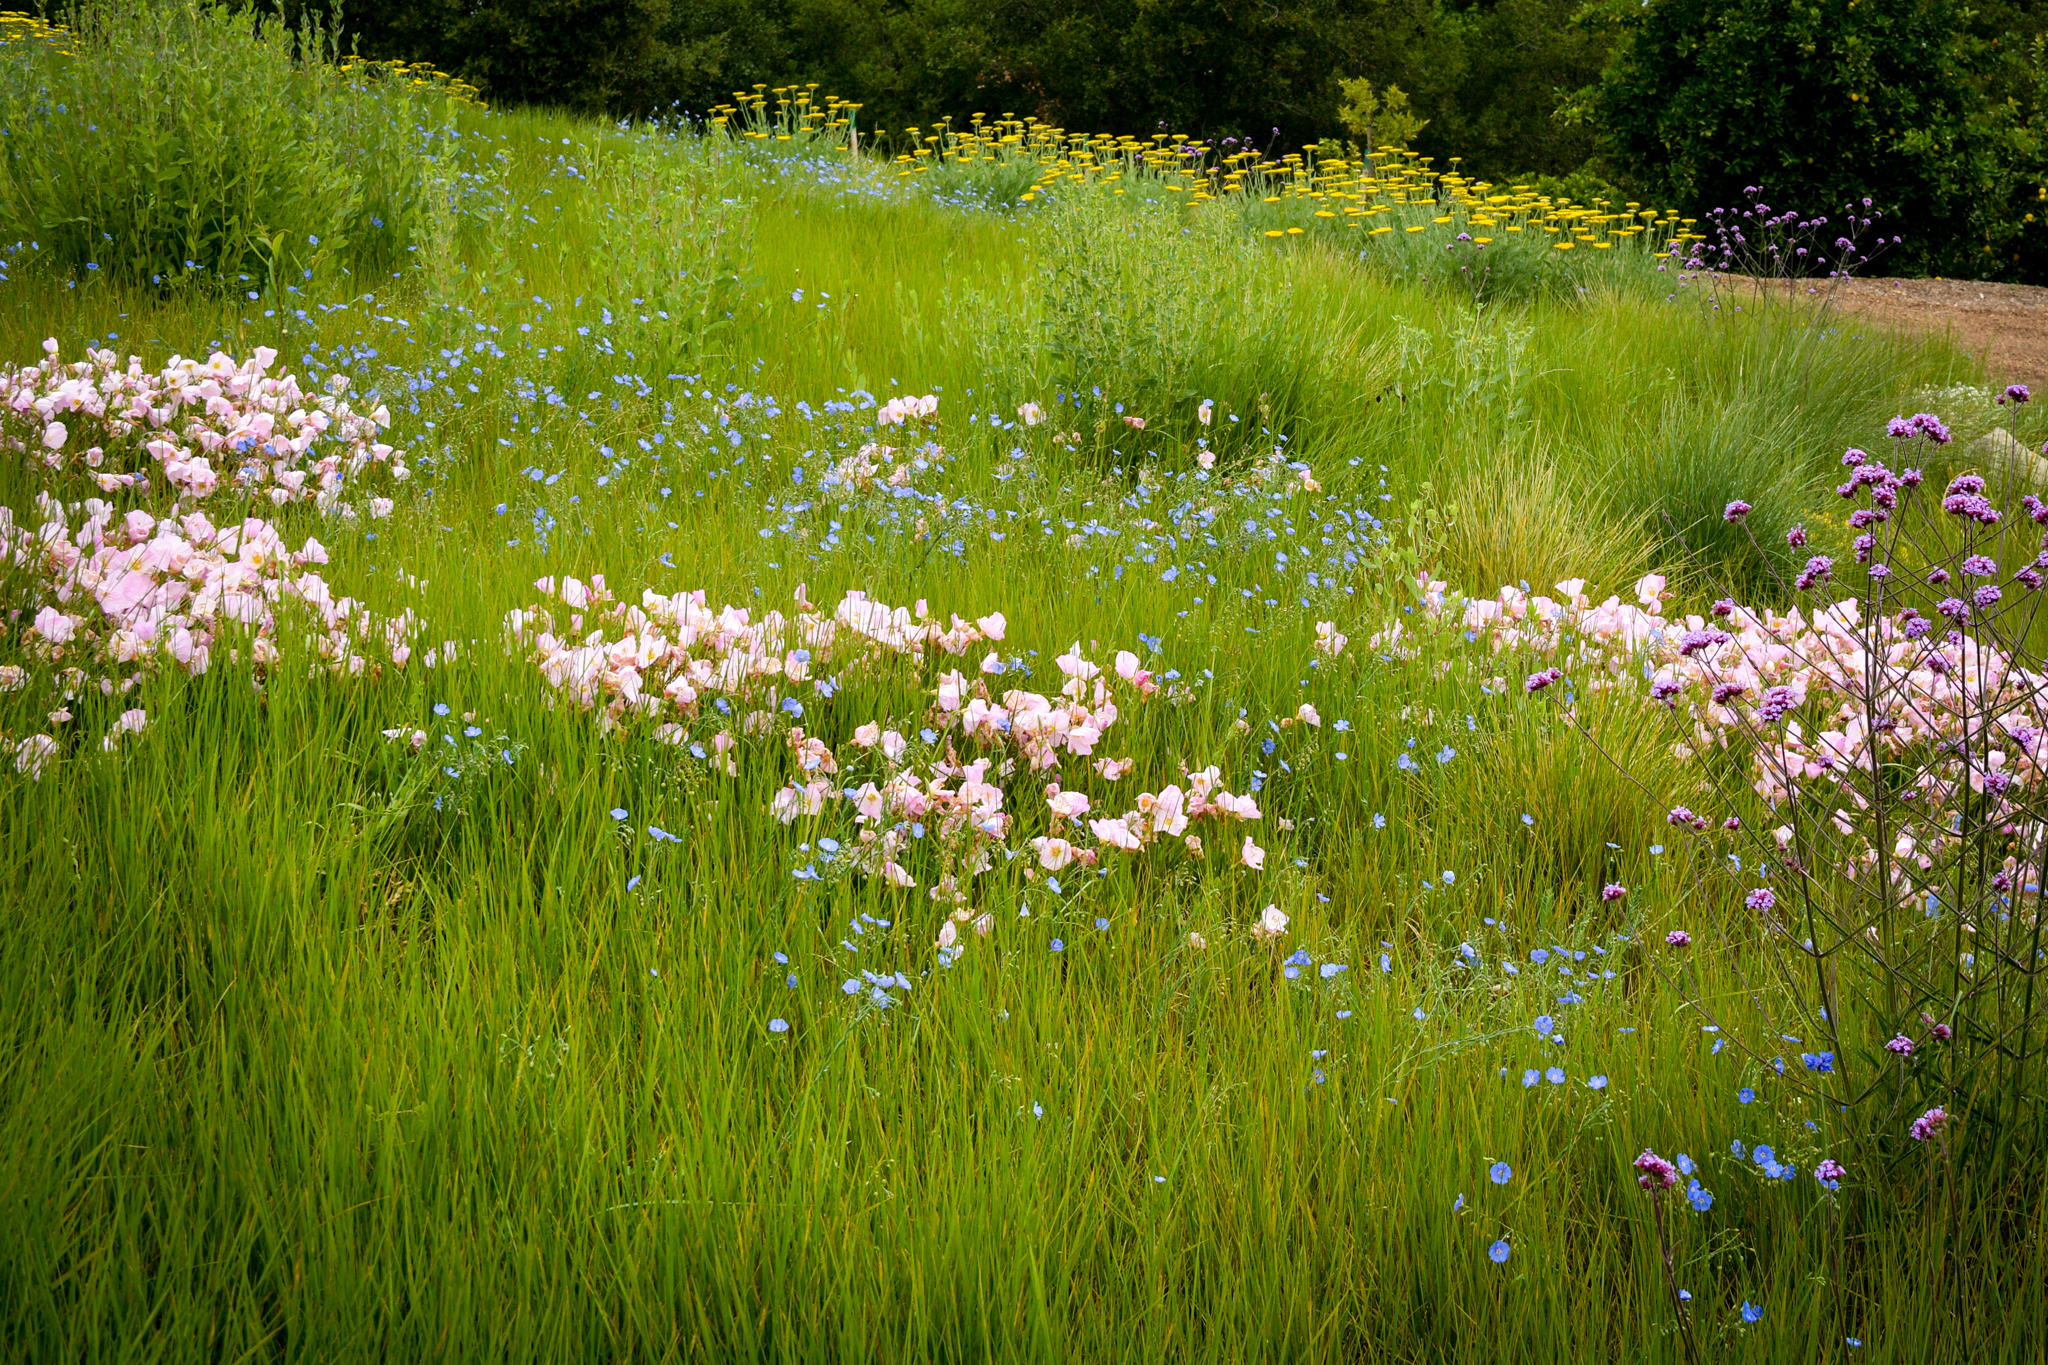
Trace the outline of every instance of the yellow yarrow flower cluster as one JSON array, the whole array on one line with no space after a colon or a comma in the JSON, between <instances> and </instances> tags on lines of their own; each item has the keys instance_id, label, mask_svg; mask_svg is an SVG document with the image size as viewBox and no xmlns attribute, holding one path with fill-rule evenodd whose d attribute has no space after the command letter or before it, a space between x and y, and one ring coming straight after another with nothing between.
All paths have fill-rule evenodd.
<instances>
[{"instance_id":1,"label":"yellow yarrow flower cluster","mask_svg":"<svg viewBox=\"0 0 2048 1365\"><path fill-rule=\"evenodd\" d=\"M771 87L757 83L751 91L734 92L735 104L716 105L708 113L708 123L741 138L766 142L827 143L851 149L858 147L854 121L861 104L829 96L821 106L816 101L817 82L802 86Z\"/></svg>"},{"instance_id":2,"label":"yellow yarrow flower cluster","mask_svg":"<svg viewBox=\"0 0 2048 1365\"><path fill-rule=\"evenodd\" d=\"M1648 248L1661 260L1680 242L1703 239L1673 210L1596 199L1589 205L1538 193L1528 184L1504 186L1462 175L1453 157L1448 171L1436 171L1430 158L1401 147L1382 147L1365 154L1346 144L1323 144L1280 155L1163 132L1147 137L1073 133L1031 116L971 114L965 128L913 126L887 137L872 129L864 149L854 127L860 104L830 96L820 101L812 85L755 88L710 111L710 123L742 138L766 142L826 143L837 150L885 155L898 178L909 179L941 172L1018 171L1030 174L1016 200L1025 204L1088 187L1121 195L1141 187L1147 196L1190 205L1218 202L1241 204L1265 237L1275 240L1348 228L1366 240L1398 231L1466 238L1483 246L1521 233L1542 234L1557 251L1606 251L1628 243Z\"/></svg>"},{"instance_id":3,"label":"yellow yarrow flower cluster","mask_svg":"<svg viewBox=\"0 0 2048 1365\"><path fill-rule=\"evenodd\" d=\"M368 77L395 82L407 89L445 94L456 101L477 108L487 108L478 88L472 84L442 72L428 62L409 63L395 60L372 60L351 55L342 61L339 70L344 77Z\"/></svg>"},{"instance_id":4,"label":"yellow yarrow flower cluster","mask_svg":"<svg viewBox=\"0 0 2048 1365\"><path fill-rule=\"evenodd\" d=\"M0 11L0 51L33 45L52 48L61 55L77 56L72 46L76 36L67 28L26 13L15 11Z\"/></svg>"}]
</instances>

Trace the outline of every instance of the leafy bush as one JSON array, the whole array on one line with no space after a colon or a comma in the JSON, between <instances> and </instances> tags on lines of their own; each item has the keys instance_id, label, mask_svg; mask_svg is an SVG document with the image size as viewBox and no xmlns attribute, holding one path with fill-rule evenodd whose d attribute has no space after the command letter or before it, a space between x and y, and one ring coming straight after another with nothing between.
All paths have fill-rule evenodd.
<instances>
[{"instance_id":1,"label":"leafy bush","mask_svg":"<svg viewBox=\"0 0 2048 1365\"><path fill-rule=\"evenodd\" d=\"M34 243L44 266L76 276L96 274L149 284L238 288L303 277L330 260L358 268L387 268L407 250L432 208L434 126L449 96L445 85L400 80L370 68L340 69L330 35L310 19L295 30L202 0L104 0L78 14L69 44L16 44L0 54L0 234Z\"/></svg>"},{"instance_id":2,"label":"leafy bush","mask_svg":"<svg viewBox=\"0 0 2048 1365\"><path fill-rule=\"evenodd\" d=\"M1201 398L1218 399L1226 410L1260 411L1275 432L1295 426L1309 407L1316 387L1315 353L1293 332L1287 297L1262 271L1259 243L1217 214L1183 220L1170 208L1127 204L1097 193L1059 203L1041 222L1044 257L1039 300L1043 342L1054 380L1075 412L1075 422L1115 435L1120 415L1176 419L1185 427Z\"/></svg>"}]
</instances>

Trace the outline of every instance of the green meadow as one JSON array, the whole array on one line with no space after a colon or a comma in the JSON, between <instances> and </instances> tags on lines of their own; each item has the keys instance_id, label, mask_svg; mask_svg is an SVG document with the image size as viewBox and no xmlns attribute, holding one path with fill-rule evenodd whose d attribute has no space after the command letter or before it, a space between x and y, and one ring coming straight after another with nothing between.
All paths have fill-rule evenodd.
<instances>
[{"instance_id":1,"label":"green meadow","mask_svg":"<svg viewBox=\"0 0 2048 1365\"><path fill-rule=\"evenodd\" d=\"M1336 230L1275 238L1218 205L1091 185L992 206L935 190L822 135L790 143L447 104L404 249L306 260L250 279L153 281L10 254L0 294L0 356L16 367L106 349L143 367L267 347L309 390L339 373L411 465L389 515L214 492L209 518L269 517L290 545L317 534L332 591L413 623L411 657L329 668L283 626L269 667L230 628L205 672L149 665L121 690L37 660L28 561L2 569L0 736L57 740L44 765L0 764L0 1333L15 1360L1685 1360L1743 1361L2033 1361L2047 1337L2039 1166L1972 1168L1959 1193L1921 1150L1858 1161L1837 1192L1805 1174L1847 1142L1836 1116L1717 1035L1660 971L1663 938L1730 893L1716 848L1673 834L1664 793L1698 786L1631 670L1563 711L1523 692L1536 660L1426 626L1429 586L1633 601L1643 574L1667 577L1671 615L1702 611L1726 582L1768 599L1786 526L1844 546L1838 459L1902 412L1941 411L1963 447L2004 416L1966 355L1678 269L1643 246L1568 275L1533 248L1438 264L1455 223L1379 252ZM1000 640L861 658L611 715L551 679L506 613L546 605L566 648L601 625L548 593L600 577L622 604L702 589L708 610L830 614L848 592L962 622L1003 614ZM857 728L897 731L921 775L990 757L1002 834L889 818L907 888L865 864L850 791L885 774ZM1071 650L1124 690L1093 752L1033 765L938 702L942 675L1054 697ZM1052 869L1031 838L1099 839L1047 810L1053 780L1109 817L1211 765L1261 816ZM169 485L106 495L39 461L28 427L7 424L0 504L32 532L40 495L169 511ZM1672 1279L1630 1161L1647 1147L1686 1162L1707 1203L1668 1198ZM1735 1001L1760 949L1703 935L1688 963L1699 998ZM777 796L807 782L795 728L837 756L823 809L778 819ZM878 428L878 405L928 394L934 416ZM1769 1145L1801 1174L1769 1179L1739 1146ZM1734 497L1757 504L1754 543L1720 520ZM1117 652L1133 653L1152 690L1114 682ZM869 477L847 468L873 442L898 447ZM145 728L102 744L130 708Z\"/></svg>"}]
</instances>

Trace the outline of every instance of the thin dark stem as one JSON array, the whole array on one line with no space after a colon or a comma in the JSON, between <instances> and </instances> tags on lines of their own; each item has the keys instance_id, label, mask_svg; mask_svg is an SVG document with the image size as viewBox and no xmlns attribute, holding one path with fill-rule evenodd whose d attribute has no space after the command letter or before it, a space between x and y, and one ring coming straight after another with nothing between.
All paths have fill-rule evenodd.
<instances>
[{"instance_id":1,"label":"thin dark stem","mask_svg":"<svg viewBox=\"0 0 2048 1365\"><path fill-rule=\"evenodd\" d=\"M1673 1257L1664 1217L1662 1201L1664 1190L1653 1188L1649 1191L1658 1235L1660 1252L1667 1283L1688 1361L1693 1365L1699 1365L1698 1347L1694 1339L1685 1303L1676 1284Z\"/></svg>"}]
</instances>

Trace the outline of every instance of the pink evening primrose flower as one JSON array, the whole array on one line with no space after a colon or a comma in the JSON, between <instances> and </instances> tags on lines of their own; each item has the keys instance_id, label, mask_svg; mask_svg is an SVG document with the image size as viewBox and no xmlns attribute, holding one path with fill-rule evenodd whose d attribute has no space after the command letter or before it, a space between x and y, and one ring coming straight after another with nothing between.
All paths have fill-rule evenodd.
<instances>
[{"instance_id":1,"label":"pink evening primrose flower","mask_svg":"<svg viewBox=\"0 0 2048 1365\"><path fill-rule=\"evenodd\" d=\"M1251 929L1253 938L1262 941L1270 941L1278 938L1286 933L1291 917L1274 905L1269 904L1262 912L1259 920Z\"/></svg>"}]
</instances>

